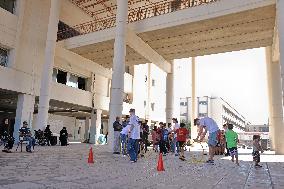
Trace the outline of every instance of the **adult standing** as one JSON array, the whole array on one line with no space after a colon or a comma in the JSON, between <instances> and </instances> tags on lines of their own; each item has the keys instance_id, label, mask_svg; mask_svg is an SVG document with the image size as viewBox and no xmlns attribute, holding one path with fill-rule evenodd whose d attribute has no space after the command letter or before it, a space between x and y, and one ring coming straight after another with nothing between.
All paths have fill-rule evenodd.
<instances>
[{"instance_id":1,"label":"adult standing","mask_svg":"<svg viewBox=\"0 0 284 189\"><path fill-rule=\"evenodd\" d=\"M214 158L215 151L217 144L217 136L219 129L218 125L216 123L212 118L208 117L204 117L200 119L198 118L194 119L194 125L196 125L199 127L199 131L196 139L194 140L197 142L202 142L207 132L209 131L208 145L209 147L209 158L207 162L208 163L214 163L213 157Z\"/></svg>"},{"instance_id":2,"label":"adult standing","mask_svg":"<svg viewBox=\"0 0 284 189\"><path fill-rule=\"evenodd\" d=\"M4 150L1 151L5 152L10 153L12 148L13 148L14 140L13 136L9 129L9 120L6 118L5 118L2 125L0 125L0 140L1 140L0 142L3 142L5 146L4 145Z\"/></svg>"},{"instance_id":3,"label":"adult standing","mask_svg":"<svg viewBox=\"0 0 284 189\"><path fill-rule=\"evenodd\" d=\"M139 119L135 114L135 109L130 109L129 114L130 112L130 117L129 126L130 124L129 141L128 145L129 147L129 151L130 159L131 163L137 162L138 143L140 138L140 130Z\"/></svg>"},{"instance_id":4,"label":"adult standing","mask_svg":"<svg viewBox=\"0 0 284 189\"><path fill-rule=\"evenodd\" d=\"M47 141L47 145L50 146L51 136L52 138L52 133L50 129L50 125L47 125L47 126L44 131L44 135Z\"/></svg>"},{"instance_id":5,"label":"adult standing","mask_svg":"<svg viewBox=\"0 0 284 189\"><path fill-rule=\"evenodd\" d=\"M147 152L148 141L149 131L148 120L145 120L145 123L143 123L142 132L142 140L144 144L145 148L145 152Z\"/></svg>"},{"instance_id":6,"label":"adult standing","mask_svg":"<svg viewBox=\"0 0 284 189\"><path fill-rule=\"evenodd\" d=\"M173 118L172 120L174 125L173 126L173 132L175 132L174 137L174 142L175 146L174 150L175 156L179 156L179 144L177 140L177 136L176 131L180 128L180 124L179 126L177 118Z\"/></svg>"},{"instance_id":7,"label":"adult standing","mask_svg":"<svg viewBox=\"0 0 284 189\"><path fill-rule=\"evenodd\" d=\"M120 122L120 117L116 117L116 121L113 123L114 135L113 154L120 154L121 145L120 142L120 133L122 130L122 124Z\"/></svg>"}]
</instances>

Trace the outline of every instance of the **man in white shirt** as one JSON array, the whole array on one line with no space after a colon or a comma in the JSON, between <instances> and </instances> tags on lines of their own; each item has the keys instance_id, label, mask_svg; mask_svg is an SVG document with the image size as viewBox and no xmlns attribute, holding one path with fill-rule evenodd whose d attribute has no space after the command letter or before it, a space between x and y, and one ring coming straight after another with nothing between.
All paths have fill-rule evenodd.
<instances>
[{"instance_id":1,"label":"man in white shirt","mask_svg":"<svg viewBox=\"0 0 284 189\"><path fill-rule=\"evenodd\" d=\"M215 149L217 145L218 139L217 141L217 137L219 130L219 128L215 121L211 118L207 117L202 117L204 118L198 118L194 119L194 125L197 125L199 128L198 136L197 137L194 141L198 142L202 142L208 130L209 132L208 142L209 150L209 158L207 162L208 163L214 163L214 162L213 158L215 153ZM200 140L199 138L200 136Z\"/></svg>"},{"instance_id":2,"label":"man in white shirt","mask_svg":"<svg viewBox=\"0 0 284 189\"><path fill-rule=\"evenodd\" d=\"M133 163L137 161L138 149L138 144L140 137L140 130L139 119L135 114L135 109L130 109L129 114L130 112L130 119L129 123L130 127L129 136L129 143L128 141L129 149L130 161Z\"/></svg>"}]
</instances>

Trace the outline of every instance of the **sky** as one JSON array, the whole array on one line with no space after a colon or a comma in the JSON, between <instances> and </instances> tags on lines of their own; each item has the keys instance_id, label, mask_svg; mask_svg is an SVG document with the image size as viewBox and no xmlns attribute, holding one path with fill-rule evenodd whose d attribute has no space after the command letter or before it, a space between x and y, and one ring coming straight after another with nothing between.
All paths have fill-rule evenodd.
<instances>
[{"instance_id":1,"label":"sky","mask_svg":"<svg viewBox=\"0 0 284 189\"><path fill-rule=\"evenodd\" d=\"M268 101L267 82L266 69L265 48L260 48L256 49L252 49L212 55L199 57L196 58L196 96L214 96L221 97L230 104L249 121L253 124L265 124L268 120ZM181 59L179 60L175 60L175 74L176 78L175 83L176 94L181 97L191 96L191 59Z\"/></svg>"}]
</instances>

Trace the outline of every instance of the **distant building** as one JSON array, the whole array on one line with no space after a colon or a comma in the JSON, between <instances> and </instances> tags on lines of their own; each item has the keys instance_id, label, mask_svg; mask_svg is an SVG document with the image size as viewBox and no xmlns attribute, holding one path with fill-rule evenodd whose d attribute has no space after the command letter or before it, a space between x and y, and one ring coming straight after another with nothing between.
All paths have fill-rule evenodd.
<instances>
[{"instance_id":1,"label":"distant building","mask_svg":"<svg viewBox=\"0 0 284 189\"><path fill-rule=\"evenodd\" d=\"M226 123L231 123L235 126L234 130L238 132L242 132L246 130L246 125L247 125L251 124L240 113L227 102L223 99L219 97L211 97L205 96L203 97L197 97L196 108L197 113L198 117L203 117L207 116L213 118L217 123L221 130L222 129L222 125ZM186 122L190 122L191 118L191 97L187 97L185 98L181 98L180 101L180 113L181 121Z\"/></svg>"},{"instance_id":2,"label":"distant building","mask_svg":"<svg viewBox=\"0 0 284 189\"><path fill-rule=\"evenodd\" d=\"M269 132L269 125L265 124L261 125L247 125L246 128L246 132Z\"/></svg>"}]
</instances>

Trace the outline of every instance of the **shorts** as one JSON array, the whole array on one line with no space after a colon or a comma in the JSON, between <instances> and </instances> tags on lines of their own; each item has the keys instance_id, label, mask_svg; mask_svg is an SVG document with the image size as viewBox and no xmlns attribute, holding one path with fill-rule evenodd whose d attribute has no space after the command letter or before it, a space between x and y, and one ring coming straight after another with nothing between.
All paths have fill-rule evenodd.
<instances>
[{"instance_id":1,"label":"shorts","mask_svg":"<svg viewBox=\"0 0 284 189\"><path fill-rule=\"evenodd\" d=\"M252 155L253 157L253 161L257 162L258 164L260 161L260 155L259 151L253 151Z\"/></svg>"},{"instance_id":2,"label":"shorts","mask_svg":"<svg viewBox=\"0 0 284 189\"><path fill-rule=\"evenodd\" d=\"M209 133L208 141L208 145L213 147L217 146L218 140L217 139L217 135L218 131L216 131L212 133Z\"/></svg>"},{"instance_id":3,"label":"shorts","mask_svg":"<svg viewBox=\"0 0 284 189\"><path fill-rule=\"evenodd\" d=\"M238 152L237 147L233 147L228 149L230 154L230 156L237 156L238 154Z\"/></svg>"},{"instance_id":4,"label":"shorts","mask_svg":"<svg viewBox=\"0 0 284 189\"><path fill-rule=\"evenodd\" d=\"M178 141L179 147L182 147L180 148L185 147L186 142L184 141Z\"/></svg>"}]
</instances>

